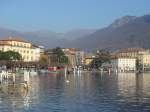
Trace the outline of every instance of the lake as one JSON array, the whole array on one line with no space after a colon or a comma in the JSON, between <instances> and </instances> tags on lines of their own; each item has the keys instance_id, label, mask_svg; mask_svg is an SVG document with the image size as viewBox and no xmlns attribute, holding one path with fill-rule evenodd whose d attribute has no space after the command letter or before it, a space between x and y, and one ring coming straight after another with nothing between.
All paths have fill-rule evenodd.
<instances>
[{"instance_id":1,"label":"lake","mask_svg":"<svg viewBox=\"0 0 150 112\"><path fill-rule=\"evenodd\" d=\"M150 73L141 74L129 73L108 74L104 74L88 72L89 73L83 73L79 75L70 74L66 76L62 74L58 75L54 74L40 74L36 76L31 77L31 84L28 90L26 89L18 90L14 92L8 92L9 88L5 87L4 89L0 89L0 112L150 112Z\"/></svg>"}]
</instances>

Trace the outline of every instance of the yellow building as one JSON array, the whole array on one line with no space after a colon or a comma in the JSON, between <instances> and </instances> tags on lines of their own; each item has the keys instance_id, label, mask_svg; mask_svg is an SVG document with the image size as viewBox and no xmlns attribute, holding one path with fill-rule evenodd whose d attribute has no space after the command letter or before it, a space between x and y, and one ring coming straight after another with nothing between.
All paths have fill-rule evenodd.
<instances>
[{"instance_id":1,"label":"yellow building","mask_svg":"<svg viewBox=\"0 0 150 112\"><path fill-rule=\"evenodd\" d=\"M95 58L94 54L90 53L86 53L85 58L85 65L90 65L93 60L94 58L95 60Z\"/></svg>"},{"instance_id":2,"label":"yellow building","mask_svg":"<svg viewBox=\"0 0 150 112\"><path fill-rule=\"evenodd\" d=\"M139 60L142 65L143 65L143 69L149 69L150 67L150 53L144 53L146 54L142 54L139 56Z\"/></svg>"},{"instance_id":3,"label":"yellow building","mask_svg":"<svg viewBox=\"0 0 150 112\"><path fill-rule=\"evenodd\" d=\"M93 58L85 58L85 65L90 65L93 60Z\"/></svg>"},{"instance_id":4,"label":"yellow building","mask_svg":"<svg viewBox=\"0 0 150 112\"><path fill-rule=\"evenodd\" d=\"M40 53L40 48L34 45L30 42L22 39L20 38L15 38L9 37L9 38L1 40L0 41L0 50L5 52L6 51L14 51L20 53L22 57L23 61L28 62L32 61L31 62L39 61Z\"/></svg>"}]
</instances>

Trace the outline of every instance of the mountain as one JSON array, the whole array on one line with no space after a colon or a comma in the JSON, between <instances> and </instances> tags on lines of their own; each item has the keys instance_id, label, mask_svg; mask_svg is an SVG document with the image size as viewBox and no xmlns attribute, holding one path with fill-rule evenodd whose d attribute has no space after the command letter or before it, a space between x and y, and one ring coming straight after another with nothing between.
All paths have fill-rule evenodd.
<instances>
[{"instance_id":1,"label":"mountain","mask_svg":"<svg viewBox=\"0 0 150 112\"><path fill-rule=\"evenodd\" d=\"M23 33L23 34L22 38L23 37L28 40L29 40L38 45L46 46L44 47L46 48L51 48L56 47L58 46L63 47L63 46L67 41L68 43L68 40L61 38L59 38L59 34L54 32L44 30L40 30L40 31L31 32L27 32Z\"/></svg>"},{"instance_id":2,"label":"mountain","mask_svg":"<svg viewBox=\"0 0 150 112\"><path fill-rule=\"evenodd\" d=\"M69 40L72 41L75 39L77 39L81 38L85 36L87 36L95 32L97 29L76 29L69 31L63 34L62 35L61 37Z\"/></svg>"},{"instance_id":3,"label":"mountain","mask_svg":"<svg viewBox=\"0 0 150 112\"><path fill-rule=\"evenodd\" d=\"M58 46L63 47L71 47L80 48L86 50L93 50L99 48L106 48L112 50L113 50L130 47L139 47L150 48L150 15L145 15L140 17L130 16L125 16L114 21L113 23L106 27L102 29L97 30L95 29L79 29L73 30L63 33L49 31L45 30L41 30L33 32L21 32L9 29L4 28L0 28L0 39L10 36L15 37L22 37L38 45L42 45L46 47L47 48L53 48Z\"/></svg>"},{"instance_id":4,"label":"mountain","mask_svg":"<svg viewBox=\"0 0 150 112\"><path fill-rule=\"evenodd\" d=\"M0 39L2 39L10 36L13 37L20 37L30 41L34 43L35 44L45 46L47 48L49 48L59 46L63 46L64 43L68 41L66 39L62 39L58 38L58 34L57 33L43 30L34 32L21 32L9 29L4 28L0 28Z\"/></svg>"},{"instance_id":5,"label":"mountain","mask_svg":"<svg viewBox=\"0 0 150 112\"><path fill-rule=\"evenodd\" d=\"M106 48L112 50L113 50L130 47L142 47L146 48L150 47L150 15L140 16L142 17L127 16L123 17L113 22L112 24L105 28L98 30L95 32L87 36L85 36L79 39L77 39L70 43L69 44L68 46L76 47L81 48L87 50L92 50L98 48Z\"/></svg>"},{"instance_id":6,"label":"mountain","mask_svg":"<svg viewBox=\"0 0 150 112\"><path fill-rule=\"evenodd\" d=\"M59 33L46 30L42 30L31 32L21 32L14 30L4 28L0 28L0 39L11 36L12 37L21 37L34 43L35 44L45 46L45 48L53 48L58 46L63 47L67 45L71 41L75 39L80 38L84 36L86 36L92 33L97 30L87 29L80 29L72 30L68 32L64 33Z\"/></svg>"},{"instance_id":7,"label":"mountain","mask_svg":"<svg viewBox=\"0 0 150 112\"><path fill-rule=\"evenodd\" d=\"M136 16L132 16L126 15L128 16L125 16L121 18L114 21L109 27L116 28L123 25L128 23L133 20L136 19Z\"/></svg>"},{"instance_id":8,"label":"mountain","mask_svg":"<svg viewBox=\"0 0 150 112\"><path fill-rule=\"evenodd\" d=\"M5 37L12 36L21 36L23 35L19 32L15 30L8 29L4 28L0 28L0 39Z\"/></svg>"}]
</instances>

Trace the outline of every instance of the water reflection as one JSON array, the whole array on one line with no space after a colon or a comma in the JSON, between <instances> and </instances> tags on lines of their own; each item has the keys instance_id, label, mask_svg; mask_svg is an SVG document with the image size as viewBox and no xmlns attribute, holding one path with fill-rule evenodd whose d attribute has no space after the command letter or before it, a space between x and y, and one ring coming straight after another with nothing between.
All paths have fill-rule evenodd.
<instances>
[{"instance_id":1,"label":"water reflection","mask_svg":"<svg viewBox=\"0 0 150 112\"><path fill-rule=\"evenodd\" d=\"M16 112L21 111L29 107L32 102L34 97L36 96L38 92L38 87L40 86L37 86L38 80L39 79L34 77L34 79L30 86L28 87L30 88L25 88L25 85L23 83L15 84L8 84L7 82L1 85L0 90L0 107L2 112L4 111L9 112ZM34 98L37 100L38 98L39 97Z\"/></svg>"},{"instance_id":2,"label":"water reflection","mask_svg":"<svg viewBox=\"0 0 150 112\"><path fill-rule=\"evenodd\" d=\"M31 86L29 90L21 89L17 92L12 94L5 91L0 90L0 107L1 111L26 112L43 112L41 111L48 112L78 112L76 111L85 112L136 112L146 112L150 111L150 74L146 74L124 73L114 74L88 73L83 73L79 75L78 74L62 75L58 75L54 74L44 75L35 76L31 78ZM66 82L67 79L70 82Z\"/></svg>"}]
</instances>

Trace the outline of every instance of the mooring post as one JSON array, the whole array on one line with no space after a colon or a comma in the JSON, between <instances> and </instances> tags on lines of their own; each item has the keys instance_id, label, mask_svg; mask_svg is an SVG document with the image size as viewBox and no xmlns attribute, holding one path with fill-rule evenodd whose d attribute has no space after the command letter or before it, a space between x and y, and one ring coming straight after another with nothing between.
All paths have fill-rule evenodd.
<instances>
[{"instance_id":1,"label":"mooring post","mask_svg":"<svg viewBox=\"0 0 150 112\"><path fill-rule=\"evenodd\" d=\"M15 84L15 73L12 73L13 79L13 84Z\"/></svg>"},{"instance_id":2,"label":"mooring post","mask_svg":"<svg viewBox=\"0 0 150 112\"><path fill-rule=\"evenodd\" d=\"M28 83L27 84L29 83L29 72L28 71L24 71L24 81Z\"/></svg>"},{"instance_id":3,"label":"mooring post","mask_svg":"<svg viewBox=\"0 0 150 112\"><path fill-rule=\"evenodd\" d=\"M65 66L65 79L67 75L67 68Z\"/></svg>"},{"instance_id":4,"label":"mooring post","mask_svg":"<svg viewBox=\"0 0 150 112\"><path fill-rule=\"evenodd\" d=\"M0 74L0 83L1 85L3 80L2 73L0 73Z\"/></svg>"}]
</instances>

